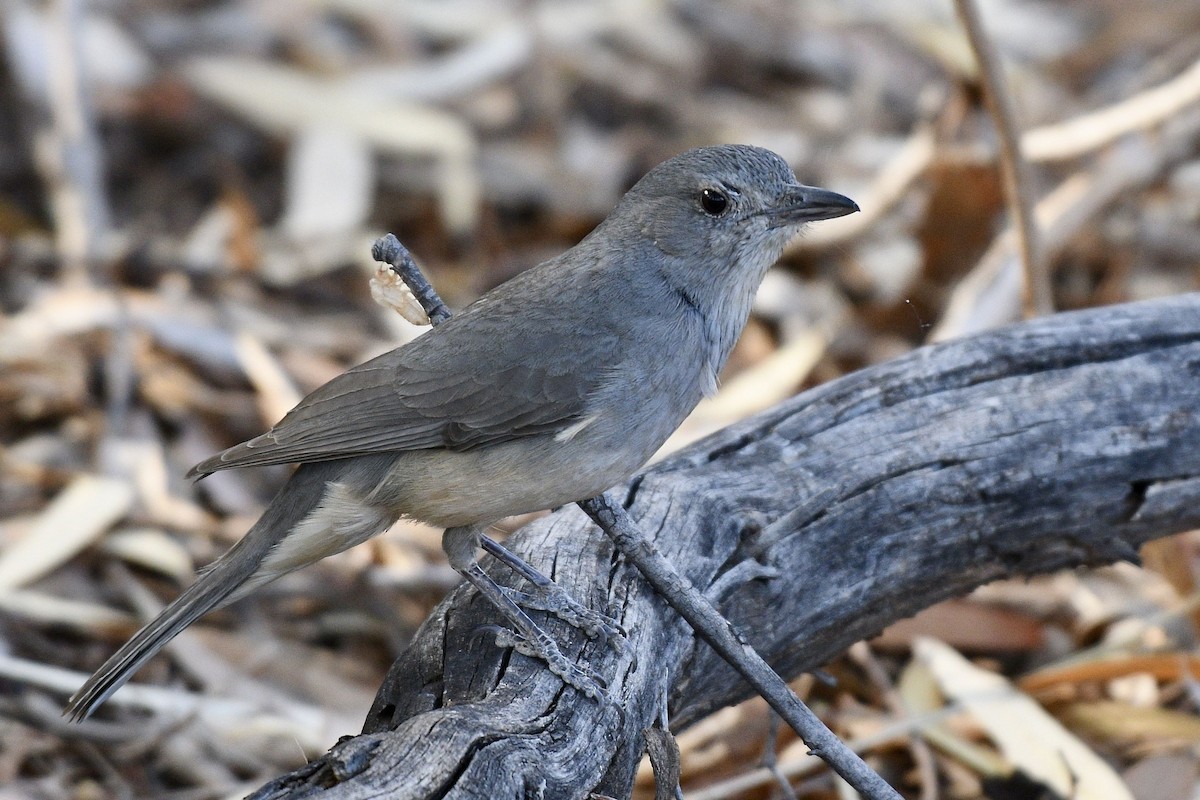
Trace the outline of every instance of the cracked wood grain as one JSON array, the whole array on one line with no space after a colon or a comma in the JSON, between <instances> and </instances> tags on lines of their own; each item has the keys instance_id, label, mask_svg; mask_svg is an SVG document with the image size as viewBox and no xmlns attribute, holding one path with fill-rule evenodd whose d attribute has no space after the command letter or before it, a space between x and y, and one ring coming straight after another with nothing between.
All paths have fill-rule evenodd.
<instances>
[{"instance_id":1,"label":"cracked wood grain","mask_svg":"<svg viewBox=\"0 0 1200 800\"><path fill-rule=\"evenodd\" d=\"M709 438L642 473L625 490L626 506L680 572L708 595L772 666L787 677L819 667L853 643L923 608L997 578L1131 558L1146 540L1200 525L1200 294L1055 316L919 351L827 384ZM657 720L665 696L675 730L747 695L745 684L644 583L578 509L569 507L520 531L508 544L579 598L614 615L629 632L628 646L619 652L548 619L565 652L603 677L620 707L595 703L571 691L534 661L494 647L486 627L496 622L488 605L466 586L456 590L437 608L387 676L360 736L341 741L326 757L261 789L254 797L585 798L590 793L626 797L643 744L641 731ZM492 564L493 576L510 584L516 577Z\"/></svg>"}]
</instances>

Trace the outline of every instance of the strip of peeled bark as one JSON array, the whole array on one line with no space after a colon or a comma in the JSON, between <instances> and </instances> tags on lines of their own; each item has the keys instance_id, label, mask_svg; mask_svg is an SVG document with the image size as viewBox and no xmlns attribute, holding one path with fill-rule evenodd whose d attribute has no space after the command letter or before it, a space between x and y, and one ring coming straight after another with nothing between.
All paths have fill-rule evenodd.
<instances>
[{"instance_id":1,"label":"strip of peeled bark","mask_svg":"<svg viewBox=\"0 0 1200 800\"><path fill-rule=\"evenodd\" d=\"M817 388L695 445L644 472L627 489L629 511L678 570L709 595L739 630L785 678L818 667L853 643L918 610L997 578L1133 557L1146 540L1200 525L1200 294L1060 315L928 348ZM571 506L520 531L508 544L586 603L610 610L630 633L621 651L586 639L552 619L546 623L568 654L606 680L617 706L596 703L565 687L537 662L495 648L485 627L496 622L489 606L465 586L455 590L431 615L384 682L361 735L338 744L326 757L261 789L255 798L337 797L586 798L590 793L626 797L643 744L641 731L653 724L665 699L676 729L746 696L746 686L644 583L578 509Z\"/></svg>"}]
</instances>

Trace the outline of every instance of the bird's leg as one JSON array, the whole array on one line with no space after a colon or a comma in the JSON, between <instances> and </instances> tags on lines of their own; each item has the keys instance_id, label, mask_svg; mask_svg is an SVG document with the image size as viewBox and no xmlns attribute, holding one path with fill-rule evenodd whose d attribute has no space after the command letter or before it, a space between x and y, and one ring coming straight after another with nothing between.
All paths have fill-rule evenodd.
<instances>
[{"instance_id":1,"label":"bird's leg","mask_svg":"<svg viewBox=\"0 0 1200 800\"><path fill-rule=\"evenodd\" d=\"M533 592L521 592L511 589L504 589L521 608L545 611L594 638L600 638L606 643L610 641L620 648L624 640L624 631L615 620L578 602L563 588L519 556L485 534L480 534L480 543L485 551L529 581L534 587Z\"/></svg>"},{"instance_id":2,"label":"bird's leg","mask_svg":"<svg viewBox=\"0 0 1200 800\"><path fill-rule=\"evenodd\" d=\"M482 570L474 556L481 544L482 533L477 526L463 526L446 529L443 535L443 546L451 566L478 590L516 628L517 636L503 630L497 636L498 646L510 646L525 655L545 661L551 671L568 684L593 699L604 698L604 690L594 677L581 669L562 654L552 637L539 627L504 590Z\"/></svg>"}]
</instances>

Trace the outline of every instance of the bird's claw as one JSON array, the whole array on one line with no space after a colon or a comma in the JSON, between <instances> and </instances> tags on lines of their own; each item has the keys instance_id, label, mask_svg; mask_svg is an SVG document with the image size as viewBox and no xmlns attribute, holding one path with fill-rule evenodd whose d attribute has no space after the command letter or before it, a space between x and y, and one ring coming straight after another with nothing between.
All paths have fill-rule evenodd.
<instances>
[{"instance_id":1,"label":"bird's claw","mask_svg":"<svg viewBox=\"0 0 1200 800\"><path fill-rule=\"evenodd\" d=\"M585 606L574 599L570 594L555 583L551 583L547 586L535 586L531 593L505 588L505 593L522 609L542 611L550 614L593 639L598 639L605 644L611 643L618 653L623 650L626 640L626 632L615 619Z\"/></svg>"},{"instance_id":2,"label":"bird's claw","mask_svg":"<svg viewBox=\"0 0 1200 800\"><path fill-rule=\"evenodd\" d=\"M485 630L494 634L496 646L503 648L510 648L523 655L546 662L549 670L565 683L591 699L602 702L611 702L607 695L605 683L599 676L584 670L567 658L548 636L538 641L533 641L512 630L499 626L486 626Z\"/></svg>"}]
</instances>

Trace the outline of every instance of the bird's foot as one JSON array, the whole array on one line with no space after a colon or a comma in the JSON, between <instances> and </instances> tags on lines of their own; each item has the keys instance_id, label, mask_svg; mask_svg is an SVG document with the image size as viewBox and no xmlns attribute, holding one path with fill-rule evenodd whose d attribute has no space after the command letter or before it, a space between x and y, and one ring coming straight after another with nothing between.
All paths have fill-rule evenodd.
<instances>
[{"instance_id":1,"label":"bird's foot","mask_svg":"<svg viewBox=\"0 0 1200 800\"><path fill-rule=\"evenodd\" d=\"M546 663L549 670L565 683L594 701L609 701L603 681L596 675L583 669L563 655L549 635L538 629L539 636L530 638L506 628L494 626L495 644L501 648L510 647L522 655L540 660Z\"/></svg>"},{"instance_id":2,"label":"bird's foot","mask_svg":"<svg viewBox=\"0 0 1200 800\"><path fill-rule=\"evenodd\" d=\"M527 593L505 587L504 592L520 607L526 610L542 611L550 614L593 639L600 639L603 644L611 644L619 652L623 649L626 638L625 631L615 619L585 606L576 600L564 589L555 582L545 584L534 584L533 591Z\"/></svg>"},{"instance_id":3,"label":"bird's foot","mask_svg":"<svg viewBox=\"0 0 1200 800\"><path fill-rule=\"evenodd\" d=\"M577 601L562 587L504 546L486 536L480 536L480 543L486 551L527 580L533 586L530 592L522 592L511 589L504 589L505 593L521 608L547 612L594 639L599 638L606 643L612 642L619 652L625 641L625 631L615 619L585 606Z\"/></svg>"},{"instance_id":4,"label":"bird's foot","mask_svg":"<svg viewBox=\"0 0 1200 800\"><path fill-rule=\"evenodd\" d=\"M512 647L522 654L544 661L552 672L569 685L593 699L604 700L606 695L600 681L577 666L562 653L552 637L536 624L510 596L509 591L500 586L475 563L460 572L515 628L515 632L500 628L496 636L498 645Z\"/></svg>"}]
</instances>

